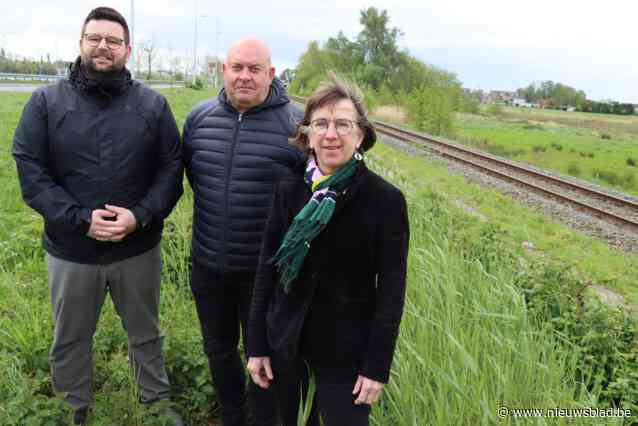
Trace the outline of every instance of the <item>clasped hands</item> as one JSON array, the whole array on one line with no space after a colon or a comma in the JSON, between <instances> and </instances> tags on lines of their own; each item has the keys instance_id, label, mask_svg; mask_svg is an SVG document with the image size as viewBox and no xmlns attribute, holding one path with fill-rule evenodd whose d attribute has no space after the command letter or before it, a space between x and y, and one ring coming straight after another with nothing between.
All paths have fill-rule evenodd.
<instances>
[{"instance_id":1,"label":"clasped hands","mask_svg":"<svg viewBox=\"0 0 638 426\"><path fill-rule=\"evenodd\" d=\"M371 404L377 402L379 398L384 385L383 383L370 379L361 375L358 375L356 382L352 391L353 395L359 394L354 402L355 405L366 404ZM271 365L270 357L250 357L248 361L247 368L254 383L262 388L267 389L274 377Z\"/></svg>"},{"instance_id":2,"label":"clasped hands","mask_svg":"<svg viewBox=\"0 0 638 426\"><path fill-rule=\"evenodd\" d=\"M125 236L131 233L136 229L137 223L135 217L129 209L106 204L104 209L96 209L92 211L90 228L87 233L88 236L99 241L103 241L118 242L123 240Z\"/></svg>"}]
</instances>

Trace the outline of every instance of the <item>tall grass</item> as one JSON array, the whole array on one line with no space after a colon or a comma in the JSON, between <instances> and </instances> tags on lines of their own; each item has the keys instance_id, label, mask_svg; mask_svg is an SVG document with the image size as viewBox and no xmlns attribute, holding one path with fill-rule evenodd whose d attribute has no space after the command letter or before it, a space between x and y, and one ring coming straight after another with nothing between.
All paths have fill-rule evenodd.
<instances>
[{"instance_id":1,"label":"tall grass","mask_svg":"<svg viewBox=\"0 0 638 426\"><path fill-rule=\"evenodd\" d=\"M511 408L596 407L598 390L590 390L577 381L577 354L563 348L570 345L559 341L556 335L529 315L524 297L517 285L516 259L508 255L497 239L485 238L477 244L458 244L458 234L463 224L440 197L401 178L400 167L394 167L392 159L372 157L369 161L374 169L403 188L408 198L411 232L407 298L390 381L385 388L381 404L373 408L373 423L379 425L462 425L514 423L512 418L499 419L497 409L503 406ZM612 420L605 424L621 424L620 420Z\"/></svg>"},{"instance_id":2,"label":"tall grass","mask_svg":"<svg viewBox=\"0 0 638 426\"><path fill-rule=\"evenodd\" d=\"M389 153L381 156L370 155L368 161L372 168L402 188L408 199L412 235L407 300L390 381L384 389L380 403L373 407L372 420L375 425L434 425L493 424L499 422L496 409L503 404L515 408L596 406L600 390L577 383L575 355L554 334L528 313L526 302L517 285L517 260L502 243L497 228L472 226L472 219L452 210L440 194L425 187L421 181L405 179L402 162ZM1 142L0 169L2 224L0 228L0 413L1 425L53 425L69 423L70 411L51 391L47 354L53 328L42 249L38 240L42 221L20 201L15 169L9 154L10 137L26 97L21 95L10 102L0 103ZM163 243L163 280L160 321L165 335L165 357L176 406L190 424L207 424L213 417L214 394L201 344L199 325L188 285L192 203L192 194L188 188L167 222ZM99 425L140 425L161 424L164 420L138 403L134 375L129 368L125 335L111 302L106 302L94 340L95 398L89 424ZM166 91L180 127L191 106L212 94L185 90ZM504 423L515 423L514 419L505 418Z\"/></svg>"}]
</instances>

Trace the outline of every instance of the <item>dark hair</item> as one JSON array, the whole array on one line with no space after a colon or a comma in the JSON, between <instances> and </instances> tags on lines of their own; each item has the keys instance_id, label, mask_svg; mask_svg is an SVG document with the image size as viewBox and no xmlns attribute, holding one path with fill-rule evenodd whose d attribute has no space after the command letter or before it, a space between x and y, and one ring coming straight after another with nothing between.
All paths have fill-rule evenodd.
<instances>
[{"instance_id":1,"label":"dark hair","mask_svg":"<svg viewBox=\"0 0 638 426\"><path fill-rule=\"evenodd\" d=\"M127 23L124 17L118 12L114 9L109 7L97 7L89 12L83 23L81 37L83 37L87 25L89 21L94 20L105 20L114 22L118 23L123 27L124 33L124 40L126 45L128 46L130 41L130 37L129 30Z\"/></svg>"},{"instance_id":2,"label":"dark hair","mask_svg":"<svg viewBox=\"0 0 638 426\"><path fill-rule=\"evenodd\" d=\"M322 82L308 99L306 105L304 117L297 125L297 134L290 142L308 154L309 150L309 142L307 134L310 123L310 119L315 110L327 105L331 105L343 99L347 99L351 100L359 116L357 123L363 131L364 135L361 147L363 151L370 150L376 141L376 132L372 124L368 118L366 109L363 103L361 91L355 84L341 79L332 72L328 74L328 79Z\"/></svg>"}]
</instances>

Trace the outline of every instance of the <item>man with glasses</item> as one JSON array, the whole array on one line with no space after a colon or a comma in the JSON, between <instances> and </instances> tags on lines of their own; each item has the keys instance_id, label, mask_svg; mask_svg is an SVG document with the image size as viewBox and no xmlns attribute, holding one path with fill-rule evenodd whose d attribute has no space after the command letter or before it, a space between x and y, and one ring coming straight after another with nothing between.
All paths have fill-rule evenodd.
<instances>
[{"instance_id":1,"label":"man with glasses","mask_svg":"<svg viewBox=\"0 0 638 426\"><path fill-rule=\"evenodd\" d=\"M269 48L261 41L251 37L235 43L229 50L223 67L224 87L217 97L198 106L189 114L184 127L184 159L188 178L194 193L194 204L191 284L202 329L204 351L208 359L224 426L246 425L247 420L244 405L246 392L255 425L272 425L276 422L272 391L257 388L251 380L245 393L245 372L238 350L241 327L244 344L246 325L262 237L271 201L273 182L290 173L295 164L302 164L303 154L287 140L293 135L301 112L291 104L271 62Z\"/></svg>"},{"instance_id":2,"label":"man with glasses","mask_svg":"<svg viewBox=\"0 0 638 426\"><path fill-rule=\"evenodd\" d=\"M182 194L182 164L179 132L167 101L163 96L133 79L125 65L131 53L128 25L120 13L110 8L100 7L91 11L84 21L79 43L80 55L70 69L70 76L56 84L36 90L25 107L14 137L12 152L16 162L23 196L27 204L44 217L43 246L47 252L48 276L55 326L50 362L54 389L65 394L66 399L75 410L74 424L84 424L91 399L92 375L92 340L107 291L128 334L129 356L139 388L140 402L147 403L169 399L169 384L164 363L158 317L161 266L160 245L163 222ZM167 414L180 424L179 415L169 408Z\"/></svg>"}]
</instances>

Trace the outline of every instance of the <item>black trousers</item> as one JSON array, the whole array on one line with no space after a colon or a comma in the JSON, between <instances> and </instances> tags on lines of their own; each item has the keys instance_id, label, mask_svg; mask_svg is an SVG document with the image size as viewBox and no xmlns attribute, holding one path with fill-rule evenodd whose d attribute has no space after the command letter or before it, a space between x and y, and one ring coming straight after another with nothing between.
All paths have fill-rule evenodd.
<instances>
[{"instance_id":1,"label":"black trousers","mask_svg":"<svg viewBox=\"0 0 638 426\"><path fill-rule=\"evenodd\" d=\"M244 348L246 343L245 331L249 313L254 275L245 273L221 275L194 262L191 277L191 285L201 326L204 351L208 358L214 387L221 410L222 424L226 426L244 426L251 423L257 426L270 426L278 424L273 390L263 390L250 381L246 391L246 377L244 364L238 350L240 330ZM251 416L247 416L246 399ZM252 417L252 422L248 422L248 417Z\"/></svg>"},{"instance_id":2,"label":"black trousers","mask_svg":"<svg viewBox=\"0 0 638 426\"><path fill-rule=\"evenodd\" d=\"M306 404L310 370L313 374L316 387L314 399L310 416L306 424L310 426L320 426L319 417L321 417L324 426L369 426L370 405L366 404L358 405L353 404L357 396L352 394L357 377L356 369L351 367L345 367L323 366L314 362L298 358L294 360L287 360L277 356L272 357L275 390L283 426L297 426L298 412L302 399Z\"/></svg>"}]
</instances>

